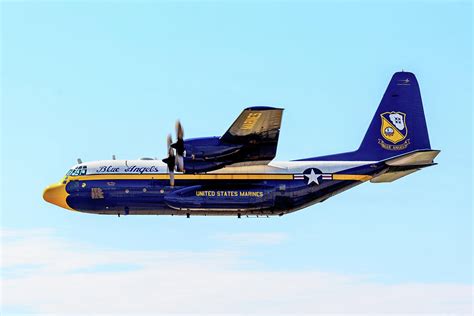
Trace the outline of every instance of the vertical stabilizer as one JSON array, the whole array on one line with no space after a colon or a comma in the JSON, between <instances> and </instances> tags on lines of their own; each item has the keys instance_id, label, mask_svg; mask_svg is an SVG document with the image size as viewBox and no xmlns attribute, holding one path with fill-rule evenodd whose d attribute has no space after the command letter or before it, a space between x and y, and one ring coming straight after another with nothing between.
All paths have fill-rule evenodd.
<instances>
[{"instance_id":1,"label":"vertical stabilizer","mask_svg":"<svg viewBox=\"0 0 474 316\"><path fill-rule=\"evenodd\" d=\"M371 160L382 160L416 150L426 150L431 149L427 128L418 82L414 74L409 72L397 72L393 76L387 88L380 104L376 112L361 144L357 151L357 155Z\"/></svg>"},{"instance_id":2,"label":"vertical stabilizer","mask_svg":"<svg viewBox=\"0 0 474 316\"><path fill-rule=\"evenodd\" d=\"M409 72L398 72L393 75L360 146L356 151L302 159L299 160L344 161L380 161L403 155L411 152L429 150L431 149L419 86L416 78L414 74Z\"/></svg>"}]
</instances>

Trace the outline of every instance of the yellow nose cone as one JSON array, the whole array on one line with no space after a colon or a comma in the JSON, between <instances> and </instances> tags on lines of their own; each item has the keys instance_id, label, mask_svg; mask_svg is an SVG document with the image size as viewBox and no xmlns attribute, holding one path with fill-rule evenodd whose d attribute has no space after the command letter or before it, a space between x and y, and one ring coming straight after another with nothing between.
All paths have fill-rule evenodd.
<instances>
[{"instance_id":1,"label":"yellow nose cone","mask_svg":"<svg viewBox=\"0 0 474 316\"><path fill-rule=\"evenodd\" d=\"M66 193L65 185L61 183L57 183L49 186L45 189L43 195L43 199L48 202L56 205L66 209L72 210L72 208L68 205L66 201L66 198L68 195L67 191Z\"/></svg>"}]
</instances>

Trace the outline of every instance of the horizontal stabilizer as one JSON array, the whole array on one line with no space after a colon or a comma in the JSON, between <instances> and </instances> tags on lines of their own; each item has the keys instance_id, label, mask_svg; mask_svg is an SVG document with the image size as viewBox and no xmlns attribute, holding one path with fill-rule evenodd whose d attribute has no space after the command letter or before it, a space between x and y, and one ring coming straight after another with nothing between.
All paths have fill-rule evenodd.
<instances>
[{"instance_id":1,"label":"horizontal stabilizer","mask_svg":"<svg viewBox=\"0 0 474 316\"><path fill-rule=\"evenodd\" d=\"M410 170L402 171L388 172L369 180L373 183L379 183L392 182L412 173L413 173L419 170L420 169L412 169Z\"/></svg>"},{"instance_id":2,"label":"horizontal stabilizer","mask_svg":"<svg viewBox=\"0 0 474 316\"><path fill-rule=\"evenodd\" d=\"M425 150L411 153L392 159L385 161L388 166L420 166L429 165L433 164L433 161L440 152L439 150Z\"/></svg>"},{"instance_id":3,"label":"horizontal stabilizer","mask_svg":"<svg viewBox=\"0 0 474 316\"><path fill-rule=\"evenodd\" d=\"M385 163L388 167L388 170L384 173L371 179L371 183L379 183L392 182L401 178L405 176L413 173L423 168L431 166L436 165L433 160L439 154L440 150L424 150L407 154L385 161Z\"/></svg>"}]
</instances>

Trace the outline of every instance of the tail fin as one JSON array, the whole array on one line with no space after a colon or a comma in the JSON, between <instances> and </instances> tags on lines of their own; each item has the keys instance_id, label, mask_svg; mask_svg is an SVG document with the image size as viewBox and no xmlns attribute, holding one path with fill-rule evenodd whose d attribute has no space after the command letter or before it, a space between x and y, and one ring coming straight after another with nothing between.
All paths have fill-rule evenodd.
<instances>
[{"instance_id":1,"label":"tail fin","mask_svg":"<svg viewBox=\"0 0 474 316\"><path fill-rule=\"evenodd\" d=\"M423 108L420 91L415 75L409 72L397 72L393 76L389 84L360 146L356 151L329 155L302 159L301 160L337 161L341 160L350 161L382 161L416 151L429 151L431 148Z\"/></svg>"},{"instance_id":2,"label":"tail fin","mask_svg":"<svg viewBox=\"0 0 474 316\"><path fill-rule=\"evenodd\" d=\"M415 75L409 72L397 72L393 76L360 146L356 153L359 158L371 160L383 160L417 150L426 150L431 148L423 108L420 91Z\"/></svg>"}]
</instances>

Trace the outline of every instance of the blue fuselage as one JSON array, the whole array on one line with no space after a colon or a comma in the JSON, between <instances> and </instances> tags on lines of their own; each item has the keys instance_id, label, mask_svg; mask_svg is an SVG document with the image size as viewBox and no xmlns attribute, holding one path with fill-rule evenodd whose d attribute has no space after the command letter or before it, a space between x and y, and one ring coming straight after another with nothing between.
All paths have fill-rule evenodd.
<instances>
[{"instance_id":1,"label":"blue fuselage","mask_svg":"<svg viewBox=\"0 0 474 316\"><path fill-rule=\"evenodd\" d=\"M64 201L52 202L63 207L82 212L99 214L132 215L136 214L177 215L282 215L324 200L344 190L368 180L375 174L383 171L383 164L367 164L331 173L322 171L321 167L300 168L300 172L258 173L217 173L195 174L176 174L174 187L170 185L169 174L165 173L153 172L154 169L122 169L133 173L120 172L120 169L98 167L95 174L89 174L79 166L55 187L57 200L59 194Z\"/></svg>"}]
</instances>

